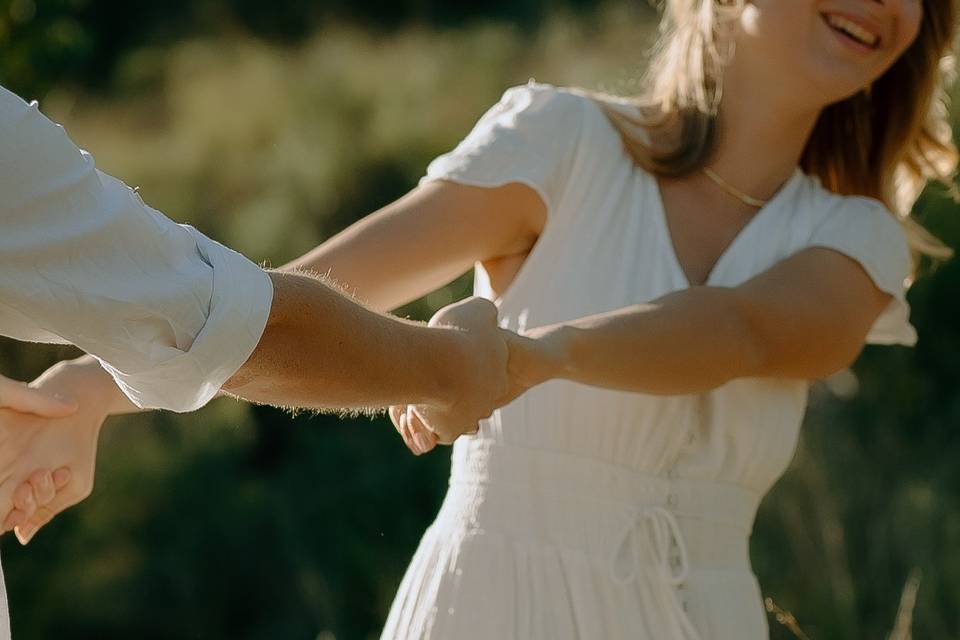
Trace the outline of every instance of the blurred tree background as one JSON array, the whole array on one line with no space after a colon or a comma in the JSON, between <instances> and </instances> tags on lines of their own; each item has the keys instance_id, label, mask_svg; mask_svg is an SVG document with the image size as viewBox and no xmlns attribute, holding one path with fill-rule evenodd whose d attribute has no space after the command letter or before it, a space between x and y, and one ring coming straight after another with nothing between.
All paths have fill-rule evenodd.
<instances>
[{"instance_id":1,"label":"blurred tree background","mask_svg":"<svg viewBox=\"0 0 960 640\"><path fill-rule=\"evenodd\" d=\"M257 259L280 265L413 187L431 158L451 148L507 87L535 78L556 84L629 91L636 84L656 15L644 2L584 0L272 0L95 0L0 0L0 81L66 125L74 140L94 153L101 168L137 186L150 204ZM347 639L376 637L407 562L444 493L450 458L444 450L419 459L409 456L387 421L289 414L222 400L191 416L156 413L110 422L103 432L95 495L48 527L26 550L8 536L2 547L16 638L128 638ZM915 638L960 638L960 438L960 259L937 266L925 264L909 296L921 340L916 349L868 348L853 370L816 386L795 464L762 505L752 540L753 563L765 593L794 614L812 640L887 637L910 574L921 577L913 624ZM0 342L1 373L27 379L72 350ZM919 206L919 217L951 246L960 247L960 216L941 190L931 189ZM470 290L469 275L402 311L419 318ZM772 638L793 637L771 617Z\"/></svg>"}]
</instances>

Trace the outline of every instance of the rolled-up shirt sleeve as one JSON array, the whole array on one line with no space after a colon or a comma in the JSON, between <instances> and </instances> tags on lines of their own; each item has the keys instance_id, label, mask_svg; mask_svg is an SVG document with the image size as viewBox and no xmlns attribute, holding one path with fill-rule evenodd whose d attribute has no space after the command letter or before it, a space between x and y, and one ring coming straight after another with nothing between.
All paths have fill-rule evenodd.
<instances>
[{"instance_id":1,"label":"rolled-up shirt sleeve","mask_svg":"<svg viewBox=\"0 0 960 640\"><path fill-rule=\"evenodd\" d=\"M177 224L145 204L137 193L120 181L97 170L92 157L75 146L63 129L39 113L36 103L29 104L0 87L0 279L0 333L22 340L71 343L98 358L127 396L138 406L184 412L204 406L245 362L258 344L269 315L274 290L268 274L242 255L214 241L189 226Z\"/></svg>"}]
</instances>

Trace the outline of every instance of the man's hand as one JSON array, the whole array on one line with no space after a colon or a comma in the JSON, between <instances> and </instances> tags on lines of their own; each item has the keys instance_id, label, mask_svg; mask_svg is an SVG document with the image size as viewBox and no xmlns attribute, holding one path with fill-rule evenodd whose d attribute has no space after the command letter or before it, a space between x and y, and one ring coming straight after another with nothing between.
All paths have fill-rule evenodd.
<instances>
[{"instance_id":1,"label":"man's hand","mask_svg":"<svg viewBox=\"0 0 960 640\"><path fill-rule=\"evenodd\" d=\"M452 355L450 389L452 395L450 403L443 406L419 405L407 407L392 407L389 412L392 420L409 448L416 453L424 453L438 443L449 444L462 434L476 432L479 421L488 417L499 406L498 402L509 391L506 370L508 354L502 330L497 325L497 308L489 301L479 298L470 298L441 309L431 319L429 326L453 328L463 333L460 352ZM425 425L418 430L416 439L408 426L408 418L412 420L417 416L418 425Z\"/></svg>"},{"instance_id":2,"label":"man's hand","mask_svg":"<svg viewBox=\"0 0 960 640\"><path fill-rule=\"evenodd\" d=\"M488 417L498 408L507 404L526 391L552 377L562 360L549 336L542 336L534 330L528 337L498 328L495 306L484 300L475 298L441 309L431 321L431 326L449 326L475 332L479 339L476 349L495 349L486 356L486 368L478 367L474 360L465 359L462 364L465 385L476 385L477 390L488 389L472 412L451 411L425 405L392 406L389 411L391 420L410 450L418 455L428 452L438 444L449 444L461 435L476 432L477 421ZM495 393L490 394L488 384L495 381ZM505 347L506 359L502 356Z\"/></svg>"},{"instance_id":3,"label":"man's hand","mask_svg":"<svg viewBox=\"0 0 960 640\"><path fill-rule=\"evenodd\" d=\"M111 379L90 359L59 363L45 373L32 384L40 391L78 399L78 408L71 416L55 418L43 418L0 409L0 460L6 463L0 476L0 514L6 514L2 524L3 532L14 528L21 543L25 544L57 514L87 497L92 492L97 442L102 424L115 406L114 399L117 393Z\"/></svg>"}]
</instances>

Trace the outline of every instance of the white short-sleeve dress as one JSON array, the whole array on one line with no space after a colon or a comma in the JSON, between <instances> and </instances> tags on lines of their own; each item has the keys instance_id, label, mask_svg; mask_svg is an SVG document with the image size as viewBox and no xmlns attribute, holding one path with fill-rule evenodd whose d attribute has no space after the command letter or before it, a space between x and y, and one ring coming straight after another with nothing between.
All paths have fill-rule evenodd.
<instances>
[{"instance_id":1,"label":"white short-sleeve dress","mask_svg":"<svg viewBox=\"0 0 960 640\"><path fill-rule=\"evenodd\" d=\"M760 590L750 565L748 543L758 504L792 460L807 399L807 381L741 378L703 395L664 397L599 389L564 381L550 381L496 412L476 436L456 442L449 488L438 517L426 532L400 586L383 633L383 639L516 640L542 639L765 640L769 630ZM689 286L673 249L655 179L632 163L609 120L590 98L573 91L534 83L509 90L456 149L432 162L424 180L444 179L483 187L521 181L536 190L547 204L548 216L542 235L507 291L497 299L503 325L515 330L569 320L648 301ZM730 245L710 275L708 285L734 287L805 247L825 246L853 257L893 300L869 333L868 342L912 345L916 339L903 291L911 260L902 227L877 200L837 196L798 170ZM477 268L476 294L494 298L485 273ZM636 366L645 367L644 353L636 353Z\"/></svg>"}]
</instances>

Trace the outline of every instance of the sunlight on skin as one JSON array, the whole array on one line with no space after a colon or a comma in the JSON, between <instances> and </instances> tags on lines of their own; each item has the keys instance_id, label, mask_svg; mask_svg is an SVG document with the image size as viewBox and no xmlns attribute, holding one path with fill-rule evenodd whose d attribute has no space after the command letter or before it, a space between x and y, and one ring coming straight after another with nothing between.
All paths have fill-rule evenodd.
<instances>
[{"instance_id":1,"label":"sunlight on skin","mask_svg":"<svg viewBox=\"0 0 960 640\"><path fill-rule=\"evenodd\" d=\"M29 449L37 459L59 460L63 464L56 471L28 469L30 476L17 487L13 496L13 509L3 521L3 531L13 529L22 544L27 544L39 530L60 513L86 498L92 492L97 439L104 420L109 416L136 410L119 391L106 372L91 358L82 358L75 361L54 366L37 380L37 384L82 399L76 415L68 420L25 418L24 429L35 421L38 435L35 442L28 441ZM435 315L429 326L446 331L456 329L467 340L486 353L494 365L492 371L506 370L508 355L506 333L497 327L497 308L487 300L471 298L446 307ZM500 382L489 382L481 388L490 387L488 392L461 394L451 406L417 405L418 412L428 412L431 428L445 444L466 433L475 432L479 420L489 416L509 391L505 375ZM474 383L468 389L482 387ZM5 506L0 500L0 514Z\"/></svg>"}]
</instances>

